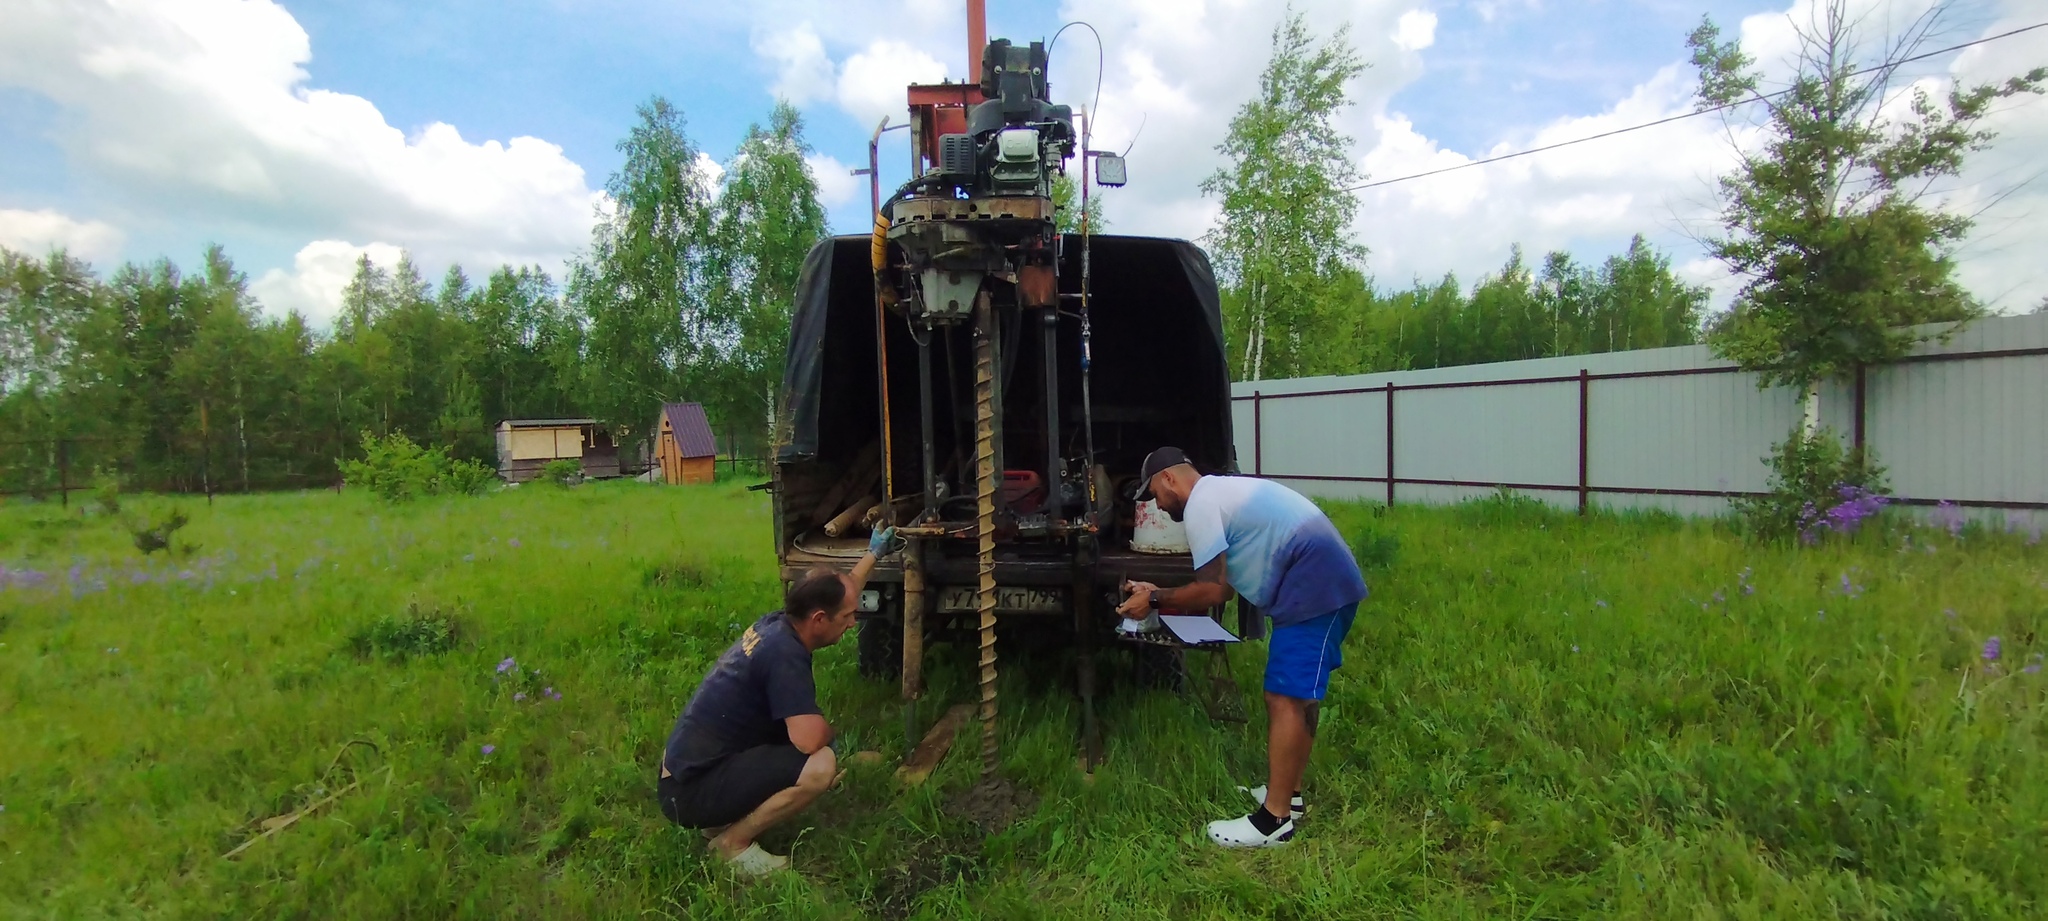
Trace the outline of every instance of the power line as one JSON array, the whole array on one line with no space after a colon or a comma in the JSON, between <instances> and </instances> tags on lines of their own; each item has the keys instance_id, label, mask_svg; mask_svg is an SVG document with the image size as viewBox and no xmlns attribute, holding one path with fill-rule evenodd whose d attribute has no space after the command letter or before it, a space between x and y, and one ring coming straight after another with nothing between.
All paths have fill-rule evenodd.
<instances>
[{"instance_id":1,"label":"power line","mask_svg":"<svg viewBox=\"0 0 2048 921\"><path fill-rule=\"evenodd\" d=\"M1722 111L1790 92L1784 91L1736 101L1588 136L1428 171L1346 187L1337 191L1344 192L1358 191L1498 162L1584 143ZM1894 67L2047 27L2047 21L1951 46L1889 63L1886 67Z\"/></svg>"}]
</instances>

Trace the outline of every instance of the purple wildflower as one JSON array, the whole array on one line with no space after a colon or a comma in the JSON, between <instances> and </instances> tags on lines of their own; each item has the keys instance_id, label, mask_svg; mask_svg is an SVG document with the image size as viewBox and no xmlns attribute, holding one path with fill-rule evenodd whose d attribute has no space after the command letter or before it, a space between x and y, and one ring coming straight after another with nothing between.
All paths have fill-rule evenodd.
<instances>
[{"instance_id":1,"label":"purple wildflower","mask_svg":"<svg viewBox=\"0 0 2048 921\"><path fill-rule=\"evenodd\" d=\"M1933 516L1937 524L1941 525L1953 537L1960 537L1966 523L1966 517L1954 503L1944 499L1938 502Z\"/></svg>"},{"instance_id":2,"label":"purple wildflower","mask_svg":"<svg viewBox=\"0 0 2048 921\"><path fill-rule=\"evenodd\" d=\"M1721 589L1717 589L1714 593L1713 598L1713 603L1725 603L1725 594Z\"/></svg>"},{"instance_id":3,"label":"purple wildflower","mask_svg":"<svg viewBox=\"0 0 2048 921\"><path fill-rule=\"evenodd\" d=\"M475 553L464 554L462 558L464 562L473 562L475 559Z\"/></svg>"},{"instance_id":4,"label":"purple wildflower","mask_svg":"<svg viewBox=\"0 0 2048 921\"><path fill-rule=\"evenodd\" d=\"M497 665L496 669L497 673L503 674L517 670L515 658L509 656Z\"/></svg>"},{"instance_id":5,"label":"purple wildflower","mask_svg":"<svg viewBox=\"0 0 2048 921\"><path fill-rule=\"evenodd\" d=\"M1576 654L1580 651L1578 644L1573 644L1571 647L1572 652Z\"/></svg>"},{"instance_id":6,"label":"purple wildflower","mask_svg":"<svg viewBox=\"0 0 2048 921\"><path fill-rule=\"evenodd\" d=\"M2042 670L2044 654L2038 652L2030 657L2029 664L2021 670L2025 673L2030 674L2038 673Z\"/></svg>"},{"instance_id":7,"label":"purple wildflower","mask_svg":"<svg viewBox=\"0 0 2048 921\"><path fill-rule=\"evenodd\" d=\"M1741 587L1741 591L1744 596L1749 596L1754 594L1755 590L1754 586L1745 582Z\"/></svg>"},{"instance_id":8,"label":"purple wildflower","mask_svg":"<svg viewBox=\"0 0 2048 921\"><path fill-rule=\"evenodd\" d=\"M2001 652L2001 638L1997 636L1992 636L1985 641L1981 656L1986 662L1994 662L1999 659Z\"/></svg>"},{"instance_id":9,"label":"purple wildflower","mask_svg":"<svg viewBox=\"0 0 2048 921\"><path fill-rule=\"evenodd\" d=\"M518 548L522 545L518 538L515 537L508 540L508 545L513 548Z\"/></svg>"},{"instance_id":10,"label":"purple wildflower","mask_svg":"<svg viewBox=\"0 0 2048 921\"><path fill-rule=\"evenodd\" d=\"M1954 620L1957 616L1956 610L1952 609L1945 609L1944 612L1945 616L1951 620Z\"/></svg>"},{"instance_id":11,"label":"purple wildflower","mask_svg":"<svg viewBox=\"0 0 2048 921\"><path fill-rule=\"evenodd\" d=\"M1603 600L1596 599L1595 604L1599 607L1604 608L1608 607L1607 603Z\"/></svg>"},{"instance_id":12,"label":"purple wildflower","mask_svg":"<svg viewBox=\"0 0 2048 921\"><path fill-rule=\"evenodd\" d=\"M552 699L558 701L562 699L562 695L550 686L544 689L544 693Z\"/></svg>"},{"instance_id":13,"label":"purple wildflower","mask_svg":"<svg viewBox=\"0 0 2048 921\"><path fill-rule=\"evenodd\" d=\"M491 744L483 744L481 747L481 754L487 756L491 754L495 751L495 745Z\"/></svg>"},{"instance_id":14,"label":"purple wildflower","mask_svg":"<svg viewBox=\"0 0 2048 921\"><path fill-rule=\"evenodd\" d=\"M515 702L524 702L527 696L525 692L516 692L513 698Z\"/></svg>"}]
</instances>

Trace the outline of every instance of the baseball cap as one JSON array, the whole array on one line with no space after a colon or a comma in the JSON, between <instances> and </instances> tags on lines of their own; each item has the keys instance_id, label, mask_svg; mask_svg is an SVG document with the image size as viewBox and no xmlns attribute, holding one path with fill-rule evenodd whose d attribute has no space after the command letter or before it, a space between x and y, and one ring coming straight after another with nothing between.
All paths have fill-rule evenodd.
<instances>
[{"instance_id":1,"label":"baseball cap","mask_svg":"<svg viewBox=\"0 0 2048 921\"><path fill-rule=\"evenodd\" d=\"M1190 463L1180 448L1163 445L1147 455L1142 465L1139 488L1135 498L1141 502L1152 498L1151 481L1158 473L1174 466Z\"/></svg>"}]
</instances>

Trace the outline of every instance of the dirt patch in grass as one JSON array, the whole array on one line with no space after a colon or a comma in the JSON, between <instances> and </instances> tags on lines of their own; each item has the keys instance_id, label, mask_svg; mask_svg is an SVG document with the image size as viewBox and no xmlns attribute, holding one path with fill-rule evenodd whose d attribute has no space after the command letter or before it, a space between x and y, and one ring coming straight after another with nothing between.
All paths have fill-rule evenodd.
<instances>
[{"instance_id":1,"label":"dirt patch in grass","mask_svg":"<svg viewBox=\"0 0 2048 921\"><path fill-rule=\"evenodd\" d=\"M951 797L948 802L949 812L967 819L986 835L993 835L1005 829L1020 816L1027 813L1036 806L1037 796L1027 789L1021 788L1001 777L985 777L974 786Z\"/></svg>"},{"instance_id":2,"label":"dirt patch in grass","mask_svg":"<svg viewBox=\"0 0 2048 921\"><path fill-rule=\"evenodd\" d=\"M874 874L874 881L867 897L860 901L867 914L888 921L899 921L913 914L917 898L925 892L958 879L969 882L978 881L985 873L985 864L979 840L969 836L935 839L905 855L903 860Z\"/></svg>"}]
</instances>

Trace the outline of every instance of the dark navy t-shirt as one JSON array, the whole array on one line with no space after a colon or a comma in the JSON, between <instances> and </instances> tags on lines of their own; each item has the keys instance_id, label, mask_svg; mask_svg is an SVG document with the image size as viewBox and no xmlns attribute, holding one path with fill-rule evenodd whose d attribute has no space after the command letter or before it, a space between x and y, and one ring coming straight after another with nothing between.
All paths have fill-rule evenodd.
<instances>
[{"instance_id":1,"label":"dark navy t-shirt","mask_svg":"<svg viewBox=\"0 0 2048 921\"><path fill-rule=\"evenodd\" d=\"M787 618L779 611L763 616L721 655L692 697L669 735L663 762L673 775L684 778L710 767L729 755L763 745L789 742L785 720L792 716L821 713L816 701L810 650L797 638Z\"/></svg>"}]
</instances>

